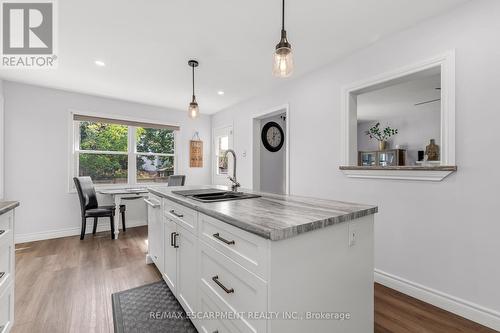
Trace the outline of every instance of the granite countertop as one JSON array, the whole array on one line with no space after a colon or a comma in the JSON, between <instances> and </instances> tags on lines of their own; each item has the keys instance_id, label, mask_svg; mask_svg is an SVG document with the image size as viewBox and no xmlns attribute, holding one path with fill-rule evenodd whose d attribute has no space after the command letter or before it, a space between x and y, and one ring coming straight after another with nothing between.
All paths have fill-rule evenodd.
<instances>
[{"instance_id":1,"label":"granite countertop","mask_svg":"<svg viewBox=\"0 0 500 333\"><path fill-rule=\"evenodd\" d=\"M262 193L244 189L240 190L242 192L262 195L262 197L256 198L219 202L205 203L172 193L172 191L209 188L228 190L226 186L185 186L181 187L163 187L147 188L151 193L200 212L272 241L286 239L303 233L335 224L344 222L377 213L379 207L375 206L329 200Z\"/></svg>"},{"instance_id":2,"label":"granite countertop","mask_svg":"<svg viewBox=\"0 0 500 333\"><path fill-rule=\"evenodd\" d=\"M19 206L20 205L19 201L0 201L0 215L1 215Z\"/></svg>"}]
</instances>

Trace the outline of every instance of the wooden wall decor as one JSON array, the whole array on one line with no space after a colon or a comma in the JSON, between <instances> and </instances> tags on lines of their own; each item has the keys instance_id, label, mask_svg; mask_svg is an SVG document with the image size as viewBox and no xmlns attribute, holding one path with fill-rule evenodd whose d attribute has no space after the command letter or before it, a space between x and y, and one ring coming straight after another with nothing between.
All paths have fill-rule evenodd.
<instances>
[{"instance_id":1,"label":"wooden wall decor","mask_svg":"<svg viewBox=\"0 0 500 333\"><path fill-rule=\"evenodd\" d=\"M196 168L199 167L203 167L203 141L199 140L190 140L190 167Z\"/></svg>"}]
</instances>

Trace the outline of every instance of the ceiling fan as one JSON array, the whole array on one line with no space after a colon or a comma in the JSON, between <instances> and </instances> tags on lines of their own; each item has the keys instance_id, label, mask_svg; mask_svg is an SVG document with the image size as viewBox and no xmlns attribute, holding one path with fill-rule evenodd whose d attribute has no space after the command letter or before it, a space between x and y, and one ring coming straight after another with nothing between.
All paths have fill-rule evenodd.
<instances>
[{"instance_id":1,"label":"ceiling fan","mask_svg":"<svg viewBox=\"0 0 500 333\"><path fill-rule=\"evenodd\" d=\"M436 102L441 100L441 98L437 98L439 99L434 99L422 102L420 102L413 105L418 106L430 103ZM439 87L437 88L434 89L436 90L441 90L441 88Z\"/></svg>"}]
</instances>

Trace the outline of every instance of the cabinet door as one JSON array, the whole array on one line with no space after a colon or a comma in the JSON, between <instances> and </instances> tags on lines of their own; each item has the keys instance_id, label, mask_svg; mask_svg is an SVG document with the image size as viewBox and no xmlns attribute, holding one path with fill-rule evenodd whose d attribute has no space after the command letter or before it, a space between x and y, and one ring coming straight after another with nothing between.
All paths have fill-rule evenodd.
<instances>
[{"instance_id":1,"label":"cabinet door","mask_svg":"<svg viewBox=\"0 0 500 333\"><path fill-rule=\"evenodd\" d=\"M198 268L197 259L197 237L182 227L178 226L177 229L178 261L177 298L187 312L195 312L197 296L197 266Z\"/></svg>"},{"instance_id":2,"label":"cabinet door","mask_svg":"<svg viewBox=\"0 0 500 333\"><path fill-rule=\"evenodd\" d=\"M164 264L163 277L169 287L174 294L176 294L177 282L177 244L179 243L176 224L171 220L165 217L164 228L164 257L163 255Z\"/></svg>"},{"instance_id":3,"label":"cabinet door","mask_svg":"<svg viewBox=\"0 0 500 333\"><path fill-rule=\"evenodd\" d=\"M161 203L160 199L152 196L145 200L147 204L148 214L148 248L149 254L151 258L159 270L163 273L163 227L162 214Z\"/></svg>"}]
</instances>

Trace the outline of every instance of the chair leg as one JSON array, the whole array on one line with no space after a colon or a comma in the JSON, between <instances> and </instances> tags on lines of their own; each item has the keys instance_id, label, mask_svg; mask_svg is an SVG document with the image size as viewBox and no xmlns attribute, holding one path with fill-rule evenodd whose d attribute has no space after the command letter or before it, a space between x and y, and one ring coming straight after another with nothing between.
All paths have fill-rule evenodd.
<instances>
[{"instance_id":1,"label":"chair leg","mask_svg":"<svg viewBox=\"0 0 500 333\"><path fill-rule=\"evenodd\" d=\"M94 217L93 233L94 234L96 234L97 225L98 221L98 217Z\"/></svg>"},{"instance_id":2,"label":"chair leg","mask_svg":"<svg viewBox=\"0 0 500 333\"><path fill-rule=\"evenodd\" d=\"M125 216L125 212L123 212L121 213L122 221L122 228L125 233L126 230Z\"/></svg>"},{"instance_id":3,"label":"chair leg","mask_svg":"<svg viewBox=\"0 0 500 333\"><path fill-rule=\"evenodd\" d=\"M114 217L112 216L110 216L110 220L111 232L111 239L115 239L115 234Z\"/></svg>"},{"instance_id":4,"label":"chair leg","mask_svg":"<svg viewBox=\"0 0 500 333\"><path fill-rule=\"evenodd\" d=\"M85 235L86 227L86 217L82 217L82 224L81 231L80 240L83 240Z\"/></svg>"}]
</instances>

